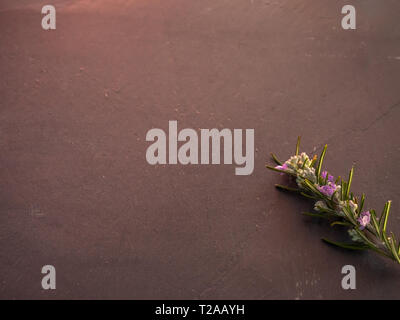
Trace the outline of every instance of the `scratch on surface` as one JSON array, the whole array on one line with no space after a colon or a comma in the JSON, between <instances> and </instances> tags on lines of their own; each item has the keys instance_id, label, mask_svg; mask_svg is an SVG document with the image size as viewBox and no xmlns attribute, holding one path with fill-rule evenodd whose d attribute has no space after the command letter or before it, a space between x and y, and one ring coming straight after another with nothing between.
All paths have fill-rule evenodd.
<instances>
[{"instance_id":1,"label":"scratch on surface","mask_svg":"<svg viewBox=\"0 0 400 320\"><path fill-rule=\"evenodd\" d=\"M398 107L400 107L400 101L390 107L375 119L367 126L364 128L362 128L359 130L363 132L366 131L375 124L383 119L387 116L395 109Z\"/></svg>"},{"instance_id":2,"label":"scratch on surface","mask_svg":"<svg viewBox=\"0 0 400 320\"><path fill-rule=\"evenodd\" d=\"M359 128L351 128L341 132L341 134L332 136L326 140L325 141L325 142L315 147L314 146L314 150L322 148L323 145L327 144L333 140L338 138L338 136L342 136L347 134L351 132L355 132L359 131L361 132L365 132L368 130L377 123L389 115L392 111L398 107L400 107L400 101L398 101L398 102L392 105L367 125L367 126Z\"/></svg>"}]
</instances>

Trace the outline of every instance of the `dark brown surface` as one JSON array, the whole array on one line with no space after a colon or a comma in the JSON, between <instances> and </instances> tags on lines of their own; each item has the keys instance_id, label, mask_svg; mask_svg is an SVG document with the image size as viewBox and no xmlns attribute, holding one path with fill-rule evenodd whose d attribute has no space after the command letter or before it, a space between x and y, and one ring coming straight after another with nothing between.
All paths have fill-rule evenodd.
<instances>
[{"instance_id":1,"label":"dark brown surface","mask_svg":"<svg viewBox=\"0 0 400 320\"><path fill-rule=\"evenodd\" d=\"M342 1L321 0L309 1L221 0L53 1L57 9L57 30L48 32L41 30L41 6L52 1L7 1L0 4L0 179L0 298L184 298L301 299L400 298L400 267L371 253L355 254L333 248L322 243L320 237L340 238L342 232L299 215L312 207L311 203L275 190L272 185L284 179L263 167L271 150L284 159L292 153L297 135L303 135L303 150L312 153L329 143L326 164L336 175L343 174L356 162L354 190L367 193L367 205L381 209L387 199L393 200L390 229L400 233L400 159L399 155L400 85L400 1L352 0L357 10L357 31L343 31L340 26ZM178 128L255 128L255 172L250 176L234 176L234 166L151 166L145 161L146 132L153 127L167 129L169 120L178 120ZM357 291L341 290L341 267L350 263L357 268ZM41 266L53 264L57 270L57 290L49 292L41 289Z\"/></svg>"}]
</instances>

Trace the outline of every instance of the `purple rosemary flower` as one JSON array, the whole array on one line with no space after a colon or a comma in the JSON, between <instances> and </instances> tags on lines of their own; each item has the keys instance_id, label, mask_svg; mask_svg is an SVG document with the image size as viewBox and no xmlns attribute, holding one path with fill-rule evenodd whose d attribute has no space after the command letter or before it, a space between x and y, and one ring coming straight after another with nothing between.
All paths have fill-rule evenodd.
<instances>
[{"instance_id":1,"label":"purple rosemary flower","mask_svg":"<svg viewBox=\"0 0 400 320\"><path fill-rule=\"evenodd\" d=\"M324 179L326 179L327 175L328 177L328 182L333 183L334 183L334 177L332 175L328 174L328 172L327 171L324 171L321 173L321 177Z\"/></svg>"},{"instance_id":2,"label":"purple rosemary flower","mask_svg":"<svg viewBox=\"0 0 400 320\"><path fill-rule=\"evenodd\" d=\"M286 171L288 168L287 164L285 163L282 165L278 165L274 167L277 169ZM283 171L282 173L281 171L280 175L284 175Z\"/></svg>"},{"instance_id":3,"label":"purple rosemary flower","mask_svg":"<svg viewBox=\"0 0 400 320\"><path fill-rule=\"evenodd\" d=\"M370 222L370 218L371 216L369 211L365 211L367 212L362 212L357 220L360 224L360 230L363 230Z\"/></svg>"},{"instance_id":4,"label":"purple rosemary flower","mask_svg":"<svg viewBox=\"0 0 400 320\"><path fill-rule=\"evenodd\" d=\"M333 183L329 183L329 184L321 186L318 187L318 190L323 194L329 197L331 197L336 190L337 186L334 184Z\"/></svg>"},{"instance_id":5,"label":"purple rosemary flower","mask_svg":"<svg viewBox=\"0 0 400 320\"><path fill-rule=\"evenodd\" d=\"M286 163L282 164L284 165L279 165L275 166L276 169L283 170L287 170L288 167Z\"/></svg>"}]
</instances>

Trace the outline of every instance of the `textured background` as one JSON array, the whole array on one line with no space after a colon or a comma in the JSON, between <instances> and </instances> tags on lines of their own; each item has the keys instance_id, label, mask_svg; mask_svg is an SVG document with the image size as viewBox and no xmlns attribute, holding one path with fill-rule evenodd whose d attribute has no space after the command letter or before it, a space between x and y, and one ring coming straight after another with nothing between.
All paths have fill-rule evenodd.
<instances>
[{"instance_id":1,"label":"textured background","mask_svg":"<svg viewBox=\"0 0 400 320\"><path fill-rule=\"evenodd\" d=\"M319 238L341 239L344 232L299 214L313 207L310 202L276 191L272 185L285 179L264 168L272 150L284 159L293 153L297 135L303 135L303 151L318 153L326 142L329 146L325 164L335 175L346 175L354 161L356 165L353 191L367 193L367 205L380 210L387 199L394 200L388 229L400 232L399 164L400 76L400 1L351 0L357 11L357 31L345 31L340 27L341 7L349 1L314 0L294 1L241 0L29 1L2 0L0 8L0 298L138 298L315 299L400 298L400 266L370 253L355 254L325 245ZM234 176L234 166L149 166L145 160L146 132L153 127L167 129L169 120L178 120L178 128L255 128L255 170L251 176ZM57 31L41 30L41 6L55 3L57 11ZM49 292L41 289L41 266L51 264L57 268L57 290ZM347 263L357 268L357 291L341 290L341 269Z\"/></svg>"}]
</instances>

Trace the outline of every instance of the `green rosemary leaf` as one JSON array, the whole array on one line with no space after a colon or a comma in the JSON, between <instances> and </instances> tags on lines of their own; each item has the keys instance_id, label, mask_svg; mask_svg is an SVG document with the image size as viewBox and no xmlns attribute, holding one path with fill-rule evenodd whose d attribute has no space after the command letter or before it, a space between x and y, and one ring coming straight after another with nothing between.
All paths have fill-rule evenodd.
<instances>
[{"instance_id":1,"label":"green rosemary leaf","mask_svg":"<svg viewBox=\"0 0 400 320\"><path fill-rule=\"evenodd\" d=\"M392 238L389 240L390 244L391 251L394 257L397 261L398 262L400 263L400 258L397 252L396 247L395 240Z\"/></svg>"},{"instance_id":2,"label":"green rosemary leaf","mask_svg":"<svg viewBox=\"0 0 400 320\"><path fill-rule=\"evenodd\" d=\"M304 179L305 183L316 193L322 195L322 193L318 190L314 184L314 183L307 179Z\"/></svg>"},{"instance_id":3,"label":"green rosemary leaf","mask_svg":"<svg viewBox=\"0 0 400 320\"><path fill-rule=\"evenodd\" d=\"M362 230L361 230L357 227L352 229L355 230L359 236L363 239L365 243L369 245L371 248L375 248L376 247L374 243L369 239L367 237Z\"/></svg>"},{"instance_id":4,"label":"green rosemary leaf","mask_svg":"<svg viewBox=\"0 0 400 320\"><path fill-rule=\"evenodd\" d=\"M377 222L375 210L370 210L371 217L373 224L373 226L377 235L380 237L380 230L378 222Z\"/></svg>"},{"instance_id":5,"label":"green rosemary leaf","mask_svg":"<svg viewBox=\"0 0 400 320\"><path fill-rule=\"evenodd\" d=\"M388 217L391 204L391 203L390 199L385 205L379 221L379 222L380 231L383 233L387 232L386 231Z\"/></svg>"},{"instance_id":6,"label":"green rosemary leaf","mask_svg":"<svg viewBox=\"0 0 400 320\"><path fill-rule=\"evenodd\" d=\"M321 240L329 244L340 247L345 249L356 250L364 250L369 249L369 247L364 245L356 245L347 243L339 242L332 241L325 238L324 238Z\"/></svg>"},{"instance_id":7,"label":"green rosemary leaf","mask_svg":"<svg viewBox=\"0 0 400 320\"><path fill-rule=\"evenodd\" d=\"M391 246L389 242L389 240L385 232L382 232L382 237L386 246L389 250L390 252L391 250Z\"/></svg>"},{"instance_id":8,"label":"green rosemary leaf","mask_svg":"<svg viewBox=\"0 0 400 320\"><path fill-rule=\"evenodd\" d=\"M352 224L348 223L349 222L340 221L336 221L332 223L331 224L330 226L332 227L336 225L348 226L352 227Z\"/></svg>"},{"instance_id":9,"label":"green rosemary leaf","mask_svg":"<svg viewBox=\"0 0 400 320\"><path fill-rule=\"evenodd\" d=\"M391 205L391 201L389 200L387 203L386 210L385 214L383 227L383 231L386 232L387 223L390 209Z\"/></svg>"},{"instance_id":10,"label":"green rosemary leaf","mask_svg":"<svg viewBox=\"0 0 400 320\"><path fill-rule=\"evenodd\" d=\"M375 243L374 243L365 236L364 233L357 228L354 228L354 229L360 236L369 247L372 250L382 255L393 259L393 257L385 251L378 248Z\"/></svg>"},{"instance_id":11,"label":"green rosemary leaf","mask_svg":"<svg viewBox=\"0 0 400 320\"><path fill-rule=\"evenodd\" d=\"M395 248L397 247L397 242L394 234L391 231L389 242L390 244L390 248L393 256L400 264L400 259L399 255L397 251L399 249Z\"/></svg>"},{"instance_id":12,"label":"green rosemary leaf","mask_svg":"<svg viewBox=\"0 0 400 320\"><path fill-rule=\"evenodd\" d=\"M319 198L315 196L310 195L304 192L300 192L301 195L308 198L316 200L320 199Z\"/></svg>"},{"instance_id":13,"label":"green rosemary leaf","mask_svg":"<svg viewBox=\"0 0 400 320\"><path fill-rule=\"evenodd\" d=\"M326 153L327 147L327 143L324 147L324 148L319 159L319 160L317 168L316 175L319 183L320 181L321 183L321 176L320 176L322 164Z\"/></svg>"},{"instance_id":14,"label":"green rosemary leaf","mask_svg":"<svg viewBox=\"0 0 400 320\"><path fill-rule=\"evenodd\" d=\"M296 156L299 154L300 142L301 138L302 137L298 136L296 147L296 154L295 152Z\"/></svg>"},{"instance_id":15,"label":"green rosemary leaf","mask_svg":"<svg viewBox=\"0 0 400 320\"><path fill-rule=\"evenodd\" d=\"M327 219L331 218L329 216L329 215L315 213L307 212L302 212L303 215L305 215L313 217L317 217Z\"/></svg>"},{"instance_id":16,"label":"green rosemary leaf","mask_svg":"<svg viewBox=\"0 0 400 320\"><path fill-rule=\"evenodd\" d=\"M383 225L385 210L386 212L387 203L385 203L384 207L381 214L379 218L379 223L380 231L383 227Z\"/></svg>"},{"instance_id":17,"label":"green rosemary leaf","mask_svg":"<svg viewBox=\"0 0 400 320\"><path fill-rule=\"evenodd\" d=\"M299 193L300 191L300 189L294 188L293 188L286 186L278 184L275 184L275 186L278 190L279 189L287 191Z\"/></svg>"},{"instance_id":18,"label":"green rosemary leaf","mask_svg":"<svg viewBox=\"0 0 400 320\"><path fill-rule=\"evenodd\" d=\"M318 206L318 211L321 212L329 214L335 216L337 216L337 213L333 210L329 208L325 208L321 207Z\"/></svg>"},{"instance_id":19,"label":"green rosemary leaf","mask_svg":"<svg viewBox=\"0 0 400 320\"><path fill-rule=\"evenodd\" d=\"M399 256L400 256L400 240L399 242L397 251Z\"/></svg>"},{"instance_id":20,"label":"green rosemary leaf","mask_svg":"<svg viewBox=\"0 0 400 320\"><path fill-rule=\"evenodd\" d=\"M352 223L354 224L352 225L356 225L356 223L352 213L348 206L348 203L347 206L343 207L343 210L342 210L348 220Z\"/></svg>"},{"instance_id":21,"label":"green rosemary leaf","mask_svg":"<svg viewBox=\"0 0 400 320\"><path fill-rule=\"evenodd\" d=\"M315 191L318 191L315 187L308 179L304 179L304 183L305 187L311 191L311 192L315 193Z\"/></svg>"},{"instance_id":22,"label":"green rosemary leaf","mask_svg":"<svg viewBox=\"0 0 400 320\"><path fill-rule=\"evenodd\" d=\"M363 193L361 197L361 199L359 207L359 213L361 213L364 205L365 199L365 194Z\"/></svg>"},{"instance_id":23,"label":"green rosemary leaf","mask_svg":"<svg viewBox=\"0 0 400 320\"><path fill-rule=\"evenodd\" d=\"M307 188L313 193L317 195L321 198L322 198L326 197L316 188L312 182L307 179L304 179L304 182Z\"/></svg>"},{"instance_id":24,"label":"green rosemary leaf","mask_svg":"<svg viewBox=\"0 0 400 320\"><path fill-rule=\"evenodd\" d=\"M341 199L343 202L344 198L344 182L341 178L340 184L341 182Z\"/></svg>"},{"instance_id":25,"label":"green rosemary leaf","mask_svg":"<svg viewBox=\"0 0 400 320\"><path fill-rule=\"evenodd\" d=\"M272 153L270 154L272 158L277 165L282 165L283 163L278 159L274 153Z\"/></svg>"},{"instance_id":26,"label":"green rosemary leaf","mask_svg":"<svg viewBox=\"0 0 400 320\"><path fill-rule=\"evenodd\" d=\"M346 209L348 210L346 210L349 215L354 218L354 215L349 205L349 200L347 200L346 203Z\"/></svg>"},{"instance_id":27,"label":"green rosemary leaf","mask_svg":"<svg viewBox=\"0 0 400 320\"><path fill-rule=\"evenodd\" d=\"M393 232L391 232L391 236L389 236L393 239L395 247L396 247L396 243L397 243L395 235L394 236Z\"/></svg>"},{"instance_id":28,"label":"green rosemary leaf","mask_svg":"<svg viewBox=\"0 0 400 320\"><path fill-rule=\"evenodd\" d=\"M350 189L353 177L354 169L354 167L352 167L350 171L348 180L346 188L346 197L348 198L350 193Z\"/></svg>"},{"instance_id":29,"label":"green rosemary leaf","mask_svg":"<svg viewBox=\"0 0 400 320\"><path fill-rule=\"evenodd\" d=\"M343 181L342 194L342 198L343 196L342 200L344 201L348 199L347 194L347 182Z\"/></svg>"},{"instance_id":30,"label":"green rosemary leaf","mask_svg":"<svg viewBox=\"0 0 400 320\"><path fill-rule=\"evenodd\" d=\"M396 239L394 243L395 247L397 246L396 251L397 249L397 253L400 258L400 241L396 242ZM392 234L394 239L395 239L393 232ZM397 242L397 245L396 244Z\"/></svg>"}]
</instances>

